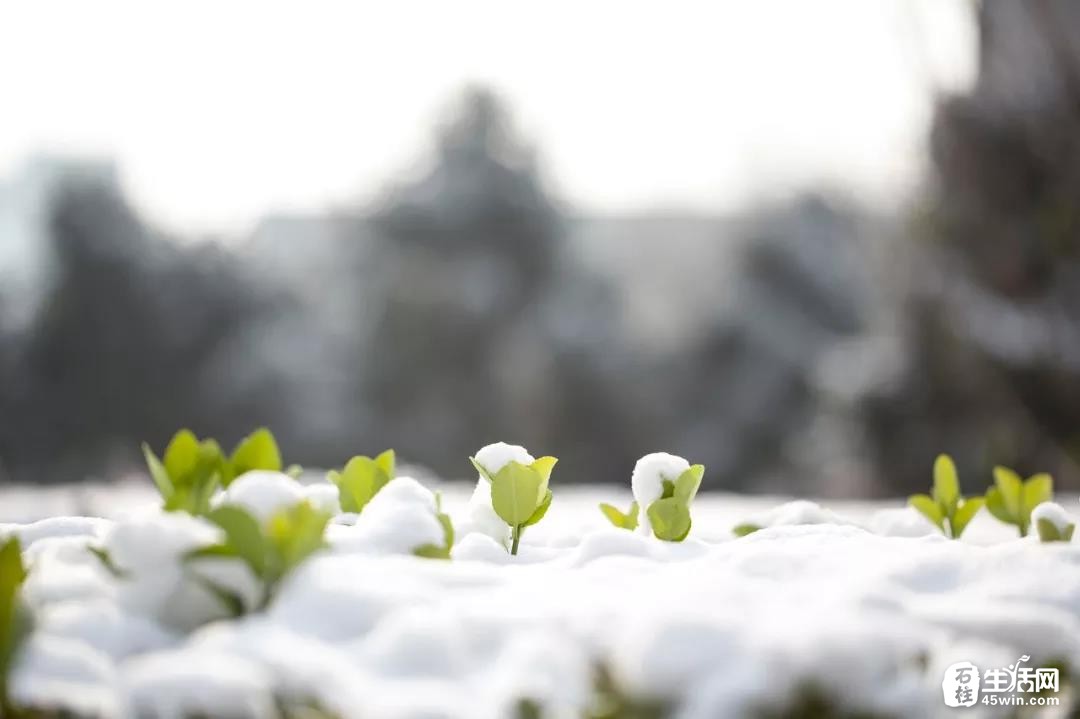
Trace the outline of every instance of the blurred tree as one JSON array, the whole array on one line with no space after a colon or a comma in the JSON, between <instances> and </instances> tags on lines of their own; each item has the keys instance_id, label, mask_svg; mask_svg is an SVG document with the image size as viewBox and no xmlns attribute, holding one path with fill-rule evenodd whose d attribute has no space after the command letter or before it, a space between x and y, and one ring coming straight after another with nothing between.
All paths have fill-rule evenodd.
<instances>
[{"instance_id":1,"label":"blurred tree","mask_svg":"<svg viewBox=\"0 0 1080 719\"><path fill-rule=\"evenodd\" d=\"M429 464L453 477L470 472L463 458L483 444L500 439L518 441L554 453L567 448L576 432L587 432L597 413L609 414L614 404L602 398L588 402L590 413L579 412L584 393L563 388L562 380L580 385L590 363L561 341L551 317L554 296L567 297L589 279L558 270L563 221L541 186L532 150L518 140L499 102L490 92L478 89L465 93L458 113L441 131L434 166L419 180L393 190L373 218L381 238L373 248L365 247L356 269L362 285L359 316L370 318L358 338L362 369L361 402L368 416L363 441L371 447L396 446L404 456ZM610 418L604 430L576 436L574 446L615 429L618 423Z\"/></svg>"},{"instance_id":2,"label":"blurred tree","mask_svg":"<svg viewBox=\"0 0 1080 719\"><path fill-rule=\"evenodd\" d=\"M17 479L73 481L126 466L136 457L140 440L161 446L179 425L229 439L273 417L275 400L261 373L261 363L232 355L230 387L214 382L207 374L240 332L274 309L218 247L183 248L149 231L127 206L114 183L84 178L63 183L54 196L49 226L54 258L50 288L37 320L19 349L11 375L16 378L2 410L5 421L0 434L0 451Z\"/></svg>"},{"instance_id":3,"label":"blurred tree","mask_svg":"<svg viewBox=\"0 0 1080 719\"><path fill-rule=\"evenodd\" d=\"M806 431L823 400L817 388L819 363L828 351L864 329L871 293L862 270L866 264L863 242L870 223L843 203L811 194L784 205L759 207L740 232L741 248L735 259L738 267L723 297L718 292L718 312L713 325L695 342L670 357L643 389L653 397L642 399L641 406L665 408L656 430L662 444L708 466L707 480L715 487L738 491L807 491L807 475L789 447Z\"/></svg>"},{"instance_id":4,"label":"blurred tree","mask_svg":"<svg viewBox=\"0 0 1080 719\"><path fill-rule=\"evenodd\" d=\"M907 493L923 486L935 454L947 450L989 483L989 467L998 462L1029 471L1052 471L1064 486L1080 488L1080 248L1080 55L1080 5L1063 0L1016 3L1005 0L987 0L979 5L980 60L977 84L967 95L943 99L937 110L931 138L934 190L915 230L928 240L911 252L904 307L904 367L893 381L864 396L860 404L876 465L890 487Z\"/></svg>"}]
</instances>

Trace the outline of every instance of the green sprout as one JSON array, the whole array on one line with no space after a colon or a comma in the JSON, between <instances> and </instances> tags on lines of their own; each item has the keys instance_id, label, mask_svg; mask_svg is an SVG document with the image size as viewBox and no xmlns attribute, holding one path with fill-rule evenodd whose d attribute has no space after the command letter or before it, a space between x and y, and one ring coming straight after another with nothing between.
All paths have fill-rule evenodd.
<instances>
[{"instance_id":1,"label":"green sprout","mask_svg":"<svg viewBox=\"0 0 1080 719\"><path fill-rule=\"evenodd\" d=\"M751 534L764 528L763 526L754 523L746 522L747 523L742 523L733 527L732 532L735 536L740 538Z\"/></svg>"},{"instance_id":2,"label":"green sprout","mask_svg":"<svg viewBox=\"0 0 1080 719\"><path fill-rule=\"evenodd\" d=\"M949 455L941 454L936 458L933 469L933 487L930 495L922 494L912 495L909 499L909 505L915 508L941 530L945 536L958 540L968 525L984 504L984 498L978 497L964 498L961 493L955 464Z\"/></svg>"},{"instance_id":3,"label":"green sprout","mask_svg":"<svg viewBox=\"0 0 1080 719\"><path fill-rule=\"evenodd\" d=\"M455 533L450 516L442 511L441 494L435 493L436 517L442 527L443 533L443 544L439 545L431 543L420 546L413 550L414 555L425 558L438 559L450 559L450 554L454 543Z\"/></svg>"},{"instance_id":4,"label":"green sprout","mask_svg":"<svg viewBox=\"0 0 1080 719\"><path fill-rule=\"evenodd\" d=\"M661 497L650 504L646 510L654 535L659 539L666 541L679 542L683 541L689 533L692 524L690 506L700 486L705 470L703 465L698 464L690 467L673 481L666 478L662 480L663 491Z\"/></svg>"},{"instance_id":5,"label":"green sprout","mask_svg":"<svg viewBox=\"0 0 1080 719\"><path fill-rule=\"evenodd\" d=\"M993 469L995 485L987 489L985 497L986 505L991 514L1004 523L1017 526L1020 536L1027 536L1030 527L1032 510L1040 504L1051 500L1053 496L1053 481L1051 475L1044 473L1036 474L1025 481L1014 471L1002 466L998 466Z\"/></svg>"},{"instance_id":6,"label":"green sprout","mask_svg":"<svg viewBox=\"0 0 1080 719\"><path fill-rule=\"evenodd\" d=\"M150 474L162 498L164 511L184 511L194 515L202 515L209 511L211 497L220 484L225 471L225 459L218 443L212 439L200 440L189 430L183 429L175 433L160 461L145 442L142 447Z\"/></svg>"},{"instance_id":7,"label":"green sprout","mask_svg":"<svg viewBox=\"0 0 1080 719\"><path fill-rule=\"evenodd\" d=\"M0 716L17 716L8 692L8 679L15 655L30 633L32 626L32 619L20 596L22 587L27 575L22 559L21 546L17 537L11 537L0 545Z\"/></svg>"},{"instance_id":8,"label":"green sprout","mask_svg":"<svg viewBox=\"0 0 1080 719\"><path fill-rule=\"evenodd\" d=\"M633 501L628 511L624 513L611 504L603 503L599 504L599 509L604 515L615 527L629 530L633 530L637 528L639 523L639 505L637 501Z\"/></svg>"},{"instance_id":9,"label":"green sprout","mask_svg":"<svg viewBox=\"0 0 1080 719\"><path fill-rule=\"evenodd\" d=\"M470 457L471 462L483 478L490 482L492 505L496 514L510 526L512 541L510 551L511 555L517 554L521 536L525 528L539 522L547 512L552 499L552 493L548 486L551 473L557 461L555 457L545 456L526 465L511 460L493 475L474 458Z\"/></svg>"},{"instance_id":10,"label":"green sprout","mask_svg":"<svg viewBox=\"0 0 1080 719\"><path fill-rule=\"evenodd\" d=\"M225 466L226 471L222 478L222 485L226 487L236 478L250 471L261 470L281 472L283 464L278 445L272 433L266 428L259 428L238 443ZM295 474L300 468L294 465L289 468L290 472Z\"/></svg>"},{"instance_id":11,"label":"green sprout","mask_svg":"<svg viewBox=\"0 0 1080 719\"><path fill-rule=\"evenodd\" d=\"M1034 522L1040 540L1045 543L1054 542L1071 542L1075 529L1075 523L1071 520L1063 507L1055 502L1044 502L1036 507L1032 512L1031 518Z\"/></svg>"},{"instance_id":12,"label":"green sprout","mask_svg":"<svg viewBox=\"0 0 1080 719\"><path fill-rule=\"evenodd\" d=\"M276 440L268 429L261 428L244 438L229 457L225 456L218 442L212 439L199 440L189 429L182 429L175 434L169 443L162 458L158 458L146 443L141 446L150 474L162 498L164 511L184 511L194 515L205 515L209 510L211 497L217 488L227 486L238 476L252 470L280 471L282 463Z\"/></svg>"},{"instance_id":13,"label":"green sprout","mask_svg":"<svg viewBox=\"0 0 1080 719\"><path fill-rule=\"evenodd\" d=\"M225 535L222 542L193 550L186 555L187 560L206 558L235 558L245 563L262 585L261 598L255 609L263 609L271 602L282 580L316 551L325 547L324 531L332 515L316 509L306 500L274 513L264 525L243 508L232 505L220 506L207 514L206 519L220 528ZM209 581L204 581L204 586L211 591L238 617L248 609L239 596Z\"/></svg>"},{"instance_id":14,"label":"green sprout","mask_svg":"<svg viewBox=\"0 0 1080 719\"><path fill-rule=\"evenodd\" d=\"M395 452L391 449L383 452L373 459L366 456L358 456L351 458L341 471L331 470L327 475L327 479L339 488L341 509L346 512L359 513L375 495L395 477Z\"/></svg>"}]
</instances>

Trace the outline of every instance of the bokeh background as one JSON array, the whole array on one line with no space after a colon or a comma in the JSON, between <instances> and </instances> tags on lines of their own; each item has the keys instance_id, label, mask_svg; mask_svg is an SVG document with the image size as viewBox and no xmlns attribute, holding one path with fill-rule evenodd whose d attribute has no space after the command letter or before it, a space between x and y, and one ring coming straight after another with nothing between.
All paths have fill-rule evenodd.
<instances>
[{"instance_id":1,"label":"bokeh background","mask_svg":"<svg viewBox=\"0 0 1080 719\"><path fill-rule=\"evenodd\" d=\"M181 425L231 443L258 425L272 427L289 462L324 468L386 447L448 479L471 474L466 457L488 441L509 440L561 458L559 482L625 482L636 457L662 448L706 464L709 489L857 497L890 496L925 488L936 453L954 454L966 489L980 491L995 463L1054 473L1060 488L1080 489L1080 7L1066 0L585 3L277 3L47 2L0 8L0 483L50 483L119 478L140 471L139 442L160 448Z\"/></svg>"}]
</instances>

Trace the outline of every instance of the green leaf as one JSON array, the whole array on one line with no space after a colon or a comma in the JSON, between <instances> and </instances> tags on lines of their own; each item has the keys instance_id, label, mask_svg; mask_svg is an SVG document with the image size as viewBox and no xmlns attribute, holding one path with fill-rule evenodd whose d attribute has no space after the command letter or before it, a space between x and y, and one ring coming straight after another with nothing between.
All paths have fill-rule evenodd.
<instances>
[{"instance_id":1,"label":"green leaf","mask_svg":"<svg viewBox=\"0 0 1080 719\"><path fill-rule=\"evenodd\" d=\"M1072 539L1076 525L1074 523L1067 526L1062 534L1063 541L1070 542Z\"/></svg>"},{"instance_id":2,"label":"green leaf","mask_svg":"<svg viewBox=\"0 0 1080 719\"><path fill-rule=\"evenodd\" d=\"M326 545L323 536L331 515L315 509L307 500L290 507L285 508L270 518L266 533L275 550L277 560L275 569L282 575L292 570L313 553Z\"/></svg>"},{"instance_id":3,"label":"green leaf","mask_svg":"<svg viewBox=\"0 0 1080 719\"><path fill-rule=\"evenodd\" d=\"M15 537L10 537L0 545L0 702L6 703L6 682L13 659L20 646L29 633L30 621L21 602L21 589L27 575L22 559L20 541Z\"/></svg>"},{"instance_id":4,"label":"green leaf","mask_svg":"<svg viewBox=\"0 0 1080 719\"><path fill-rule=\"evenodd\" d=\"M1042 542L1052 542L1065 541L1061 533L1053 522L1045 518L1039 518L1036 523L1036 527L1039 537Z\"/></svg>"},{"instance_id":5,"label":"green leaf","mask_svg":"<svg viewBox=\"0 0 1080 719\"><path fill-rule=\"evenodd\" d=\"M542 482L542 487L547 488L552 471L558 460L554 457L550 456L545 456L536 460L529 466L540 475Z\"/></svg>"},{"instance_id":6,"label":"green leaf","mask_svg":"<svg viewBox=\"0 0 1080 719\"><path fill-rule=\"evenodd\" d=\"M973 497L965 500L958 506L954 514L950 519L950 524L953 538L960 538L966 527L984 505L984 499L981 497Z\"/></svg>"},{"instance_id":7,"label":"green leaf","mask_svg":"<svg viewBox=\"0 0 1080 719\"><path fill-rule=\"evenodd\" d=\"M628 518L622 512L612 505L605 503L601 503L598 507L611 524L618 528L628 529Z\"/></svg>"},{"instance_id":8,"label":"green leaf","mask_svg":"<svg viewBox=\"0 0 1080 719\"><path fill-rule=\"evenodd\" d=\"M995 482L1000 494L1002 503L1010 516L1016 520L1021 516L1022 508L1022 482L1019 476L1012 470L998 465L993 471Z\"/></svg>"},{"instance_id":9,"label":"green leaf","mask_svg":"<svg viewBox=\"0 0 1080 719\"><path fill-rule=\"evenodd\" d=\"M599 505L600 510L604 515L615 527L630 530L636 529L638 524L639 505L635 500L631 505L630 510L625 514L612 505L605 503Z\"/></svg>"},{"instance_id":10,"label":"green leaf","mask_svg":"<svg viewBox=\"0 0 1080 719\"><path fill-rule=\"evenodd\" d=\"M428 543L415 548L413 551L413 555L421 558L445 560L450 559L450 553L448 549L434 544Z\"/></svg>"},{"instance_id":11,"label":"green leaf","mask_svg":"<svg viewBox=\"0 0 1080 719\"><path fill-rule=\"evenodd\" d=\"M761 525L750 523L744 523L735 526L732 530L733 534L737 537L743 537L758 531L763 528Z\"/></svg>"},{"instance_id":12,"label":"green leaf","mask_svg":"<svg viewBox=\"0 0 1080 719\"><path fill-rule=\"evenodd\" d=\"M665 478L662 478L662 490L661 499L666 499L674 497L675 489L674 482Z\"/></svg>"},{"instance_id":13,"label":"green leaf","mask_svg":"<svg viewBox=\"0 0 1080 719\"><path fill-rule=\"evenodd\" d=\"M698 464L692 466L681 474L674 483L673 496L680 499L688 505L694 499L702 481L705 469L704 465Z\"/></svg>"},{"instance_id":14,"label":"green leaf","mask_svg":"<svg viewBox=\"0 0 1080 719\"><path fill-rule=\"evenodd\" d=\"M494 480L492 474L481 464L473 457L469 456L470 461L481 477L485 479L491 484Z\"/></svg>"},{"instance_id":15,"label":"green leaf","mask_svg":"<svg viewBox=\"0 0 1080 719\"><path fill-rule=\"evenodd\" d=\"M915 508L936 526L944 532L944 518L940 505L929 496L924 494L917 494L909 497L909 505Z\"/></svg>"},{"instance_id":16,"label":"green leaf","mask_svg":"<svg viewBox=\"0 0 1080 719\"><path fill-rule=\"evenodd\" d=\"M531 468L511 460L493 477L491 496L494 510L509 526L516 527L525 524L537 509L541 499L542 477Z\"/></svg>"},{"instance_id":17,"label":"green leaf","mask_svg":"<svg viewBox=\"0 0 1080 719\"><path fill-rule=\"evenodd\" d=\"M960 491L956 468L952 458L942 453L936 459L933 470L933 484L932 495L934 500L941 507L943 515L950 516L955 512L960 498Z\"/></svg>"},{"instance_id":18,"label":"green leaf","mask_svg":"<svg viewBox=\"0 0 1080 719\"><path fill-rule=\"evenodd\" d=\"M205 558L232 558L239 559L241 558L238 552L228 544L215 544L200 547L190 550L182 556L185 561L194 560Z\"/></svg>"},{"instance_id":19,"label":"green leaf","mask_svg":"<svg viewBox=\"0 0 1080 719\"><path fill-rule=\"evenodd\" d=\"M98 559L102 566L109 574L115 578L122 578L128 575L128 572L116 565L108 551L100 546L87 546L87 550Z\"/></svg>"},{"instance_id":20,"label":"green leaf","mask_svg":"<svg viewBox=\"0 0 1080 719\"><path fill-rule=\"evenodd\" d=\"M396 456L393 449L388 449L376 456L374 462L387 478L387 481L392 480L396 475Z\"/></svg>"},{"instance_id":21,"label":"green leaf","mask_svg":"<svg viewBox=\"0 0 1080 719\"><path fill-rule=\"evenodd\" d=\"M443 528L444 538L444 544L448 552L453 546L455 539L455 532L451 518L447 513L439 512L436 516Z\"/></svg>"},{"instance_id":22,"label":"green leaf","mask_svg":"<svg viewBox=\"0 0 1080 719\"><path fill-rule=\"evenodd\" d=\"M1016 518L1008 511L999 488L997 486L988 488L985 497L985 505L987 509L994 517L1003 522L1009 524L1016 524Z\"/></svg>"},{"instance_id":23,"label":"green leaf","mask_svg":"<svg viewBox=\"0 0 1080 719\"><path fill-rule=\"evenodd\" d=\"M683 540L688 534L691 527L691 517L687 505L675 497L658 499L648 507L647 513L655 536L661 540L678 542Z\"/></svg>"},{"instance_id":24,"label":"green leaf","mask_svg":"<svg viewBox=\"0 0 1080 719\"><path fill-rule=\"evenodd\" d=\"M545 516L552 501L552 493L550 489L546 489L544 497L533 513L524 524L526 526L530 526L536 524Z\"/></svg>"},{"instance_id":25,"label":"green leaf","mask_svg":"<svg viewBox=\"0 0 1080 719\"><path fill-rule=\"evenodd\" d=\"M281 471L282 461L278 446L271 432L266 428L260 428L242 440L234 450L231 456L229 477L223 482L226 486L235 478L249 471L258 470Z\"/></svg>"},{"instance_id":26,"label":"green leaf","mask_svg":"<svg viewBox=\"0 0 1080 719\"><path fill-rule=\"evenodd\" d=\"M290 464L283 472L294 479L299 479L303 473L303 469L301 465L297 464Z\"/></svg>"},{"instance_id":27,"label":"green leaf","mask_svg":"<svg viewBox=\"0 0 1080 719\"><path fill-rule=\"evenodd\" d=\"M391 480L391 475L386 473L384 466L393 467L391 458L389 466L385 457L380 465L378 458L374 460L363 455L351 458L341 472L329 472L328 479L339 487L341 507L344 512L360 513L370 500Z\"/></svg>"},{"instance_id":28,"label":"green leaf","mask_svg":"<svg viewBox=\"0 0 1080 719\"><path fill-rule=\"evenodd\" d=\"M199 442L195 435L188 429L182 429L175 434L166 449L163 459L163 464L168 476L175 482L179 478L185 477L193 472L199 460L200 446Z\"/></svg>"},{"instance_id":29,"label":"green leaf","mask_svg":"<svg viewBox=\"0 0 1080 719\"><path fill-rule=\"evenodd\" d=\"M152 451L147 443L142 443L142 449L149 472L162 498L166 500L173 495L174 489L172 482L166 469L162 463Z\"/></svg>"},{"instance_id":30,"label":"green leaf","mask_svg":"<svg viewBox=\"0 0 1080 719\"><path fill-rule=\"evenodd\" d=\"M1023 492L1022 512L1024 517L1029 519L1031 511L1040 504L1053 500L1053 481L1051 475L1044 473L1039 473L1024 481Z\"/></svg>"},{"instance_id":31,"label":"green leaf","mask_svg":"<svg viewBox=\"0 0 1080 719\"><path fill-rule=\"evenodd\" d=\"M261 577L266 574L269 549L257 520L245 510L235 506L226 505L216 508L205 517L224 531L227 545L237 553L251 568L256 575Z\"/></svg>"}]
</instances>

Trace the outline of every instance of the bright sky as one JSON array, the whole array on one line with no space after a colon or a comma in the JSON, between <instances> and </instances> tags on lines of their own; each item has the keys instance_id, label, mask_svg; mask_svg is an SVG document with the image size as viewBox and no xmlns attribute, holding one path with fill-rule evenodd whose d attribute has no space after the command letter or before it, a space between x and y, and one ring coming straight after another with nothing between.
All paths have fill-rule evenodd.
<instances>
[{"instance_id":1,"label":"bright sky","mask_svg":"<svg viewBox=\"0 0 1080 719\"><path fill-rule=\"evenodd\" d=\"M547 0L541 4L486 0L364 2L321 0L194 0L167 3L144 0L38 0L0 5L0 178L37 151L114 157L132 199L159 224L189 232L240 231L270 209L305 210L373 197L389 181L424 157L436 121L463 84L486 82L504 95L524 133L540 147L545 174L559 195L585 211L610 212L676 207L719 212L752 198L818 181L853 189L871 201L886 201L912 185L922 168L921 149L933 91L964 86L973 74L975 41L969 0L745 0L738 2Z\"/></svg>"}]
</instances>

